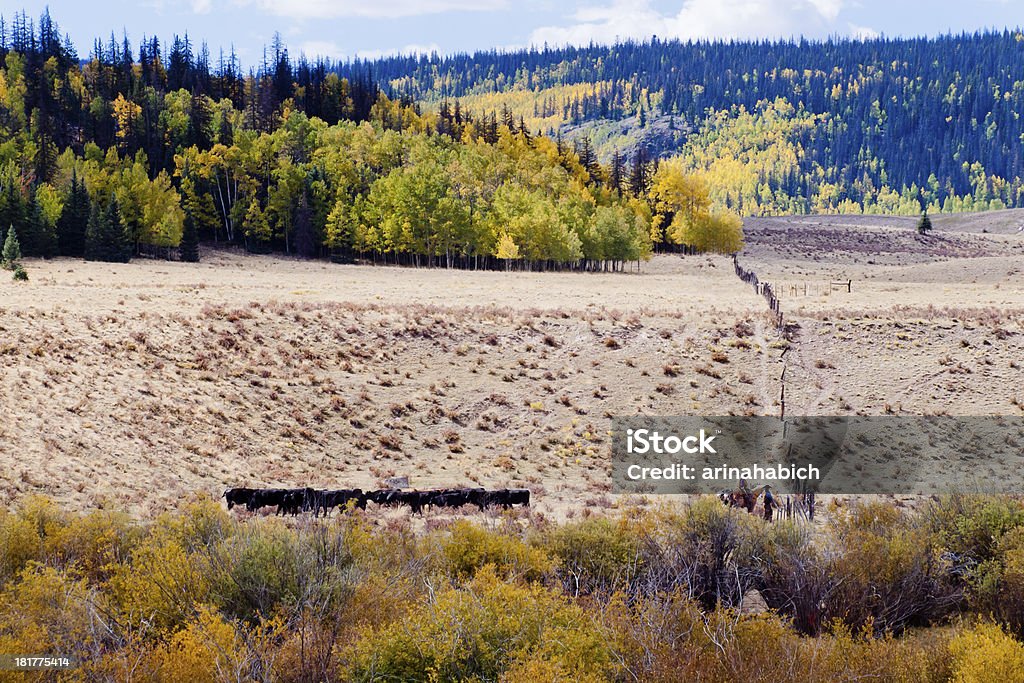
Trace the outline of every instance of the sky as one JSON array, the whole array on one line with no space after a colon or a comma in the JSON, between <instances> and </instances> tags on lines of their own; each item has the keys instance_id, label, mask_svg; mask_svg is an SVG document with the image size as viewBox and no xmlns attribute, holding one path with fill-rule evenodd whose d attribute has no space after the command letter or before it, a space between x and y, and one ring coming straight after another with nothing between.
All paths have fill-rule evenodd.
<instances>
[{"instance_id":1,"label":"sky","mask_svg":"<svg viewBox=\"0 0 1024 683\"><path fill-rule=\"evenodd\" d=\"M6 18L22 10L36 18L47 6L63 32L70 35L82 58L89 54L95 38L126 33L135 45L142 36L156 36L167 45L174 34L188 34L196 44L206 41L215 60L219 49L233 46L245 67L260 63L263 48L279 31L292 55L322 56L339 59L425 52L449 53L548 45L608 43L629 38L731 39L807 37L811 38L933 35L990 28L1024 27L1024 0L697 0L102 0L98 2L59 0L44 2L0 0L0 13Z\"/></svg>"}]
</instances>

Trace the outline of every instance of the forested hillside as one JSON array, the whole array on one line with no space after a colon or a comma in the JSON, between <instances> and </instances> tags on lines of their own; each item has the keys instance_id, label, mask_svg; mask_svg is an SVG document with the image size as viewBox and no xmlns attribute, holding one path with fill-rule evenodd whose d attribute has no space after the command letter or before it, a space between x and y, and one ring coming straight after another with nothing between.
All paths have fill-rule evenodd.
<instances>
[{"instance_id":1,"label":"forested hillside","mask_svg":"<svg viewBox=\"0 0 1024 683\"><path fill-rule=\"evenodd\" d=\"M464 111L486 110L507 105L533 129L602 139L596 147L605 161L625 141L628 157L638 149L654 156L680 155L686 168L707 172L717 202L749 214L823 211L919 213L922 205L952 211L1024 206L1024 120L1024 38L1019 30L932 38L682 44L663 41L504 53L490 52L448 57L397 57L345 65L340 73L353 74L369 68L389 92L430 104L461 97ZM631 136L608 136L608 131L625 120Z\"/></svg>"},{"instance_id":2,"label":"forested hillside","mask_svg":"<svg viewBox=\"0 0 1024 683\"><path fill-rule=\"evenodd\" d=\"M733 251L743 243L738 216L780 213L958 211L1023 206L1024 44L1018 32L930 39L811 43L652 43L441 58L397 58L342 64L293 58L276 35L259 65L245 69L234 56L176 36L166 45L156 38L98 40L84 60L46 12L36 22L22 13L0 23L0 244L13 226L25 256L63 254L119 262L140 254L198 259L198 242L237 244L253 251L453 267L619 269L658 248Z\"/></svg>"},{"instance_id":3,"label":"forested hillside","mask_svg":"<svg viewBox=\"0 0 1024 683\"><path fill-rule=\"evenodd\" d=\"M138 254L196 257L198 241L240 244L252 251L277 250L302 256L364 257L391 262L467 267L616 269L648 257L653 247L666 241L696 249L737 250L741 240L737 218L712 214L708 187L675 165L656 172L652 164L636 162L629 178L624 164L603 168L586 145L578 149L532 133L520 122L495 115L472 117L456 108L423 114L411 100L386 97L368 77L352 71L340 78L325 61L293 63L285 46L276 37L261 67L243 73L235 56L211 58L209 49L176 36L167 50L154 38L142 40L136 51L127 39L98 43L83 61L47 13L36 23L21 15L0 24L0 244L13 227L24 255L81 255L94 260L125 261Z\"/></svg>"}]
</instances>

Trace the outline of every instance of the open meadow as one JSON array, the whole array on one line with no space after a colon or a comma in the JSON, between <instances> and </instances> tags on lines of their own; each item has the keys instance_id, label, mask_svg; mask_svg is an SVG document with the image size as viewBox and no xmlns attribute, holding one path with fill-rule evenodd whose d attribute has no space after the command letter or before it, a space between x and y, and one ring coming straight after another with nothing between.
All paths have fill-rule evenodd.
<instances>
[{"instance_id":1,"label":"open meadow","mask_svg":"<svg viewBox=\"0 0 1024 683\"><path fill-rule=\"evenodd\" d=\"M537 513L561 519L620 504L608 491L608 431L613 414L779 414L784 375L786 415L1024 413L1024 235L1015 231L1024 214L1005 213L937 218L932 236L918 237L910 220L863 216L749 220L741 263L777 287L789 332L785 341L770 324L764 300L735 276L730 259L712 256L657 256L638 273L610 274L477 272L330 264L207 250L201 264L139 260L122 266L63 259L26 261L30 282L0 284L1 488L9 502L40 492L74 509L123 509L141 518L177 506L181 499L201 492L216 497L228 486L374 487L387 477L407 474L414 488L465 485L532 488ZM828 284L850 280L851 292Z\"/></svg>"}]
</instances>

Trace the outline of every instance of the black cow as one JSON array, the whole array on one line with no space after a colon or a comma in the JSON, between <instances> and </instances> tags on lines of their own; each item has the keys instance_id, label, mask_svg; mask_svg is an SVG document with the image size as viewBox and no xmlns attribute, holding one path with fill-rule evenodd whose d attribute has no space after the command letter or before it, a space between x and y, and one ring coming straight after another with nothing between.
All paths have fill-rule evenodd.
<instances>
[{"instance_id":1,"label":"black cow","mask_svg":"<svg viewBox=\"0 0 1024 683\"><path fill-rule=\"evenodd\" d=\"M455 508L470 504L475 504L481 511L486 505L486 497L487 493L485 489L479 488L467 489L444 489L431 492L428 503L433 506L451 508Z\"/></svg>"},{"instance_id":2,"label":"black cow","mask_svg":"<svg viewBox=\"0 0 1024 683\"><path fill-rule=\"evenodd\" d=\"M425 505L429 504L433 492L427 491L405 491L397 489L384 490L374 491L367 494L367 499L381 506L390 507L402 505L408 505L411 509L413 513L420 513Z\"/></svg>"},{"instance_id":3,"label":"black cow","mask_svg":"<svg viewBox=\"0 0 1024 683\"><path fill-rule=\"evenodd\" d=\"M223 494L227 502L227 507L229 511L236 505L245 505L248 507L249 503L256 491L255 489L238 487L227 489Z\"/></svg>"},{"instance_id":4,"label":"black cow","mask_svg":"<svg viewBox=\"0 0 1024 683\"><path fill-rule=\"evenodd\" d=\"M504 491L508 497L508 506L521 505L528 507L530 506L530 489L508 489Z\"/></svg>"},{"instance_id":5,"label":"black cow","mask_svg":"<svg viewBox=\"0 0 1024 683\"><path fill-rule=\"evenodd\" d=\"M282 501L279 505L277 513L279 515L285 514L296 515L300 512L309 511L313 507L315 492L313 488L304 488L300 489L292 489L286 491Z\"/></svg>"},{"instance_id":6,"label":"black cow","mask_svg":"<svg viewBox=\"0 0 1024 683\"><path fill-rule=\"evenodd\" d=\"M397 496L403 491L396 489L389 489L385 490L380 490L369 492L366 496L367 500L375 503L380 506L396 506L402 503Z\"/></svg>"},{"instance_id":7,"label":"black cow","mask_svg":"<svg viewBox=\"0 0 1024 683\"><path fill-rule=\"evenodd\" d=\"M515 505L520 505L529 506L530 492L528 489L501 489L485 493L486 506L500 506L506 509L510 508Z\"/></svg>"},{"instance_id":8,"label":"black cow","mask_svg":"<svg viewBox=\"0 0 1024 683\"><path fill-rule=\"evenodd\" d=\"M283 489L257 489L253 494L247 504L247 508L250 512L254 512L264 507L275 506L280 506L287 491Z\"/></svg>"},{"instance_id":9,"label":"black cow","mask_svg":"<svg viewBox=\"0 0 1024 683\"><path fill-rule=\"evenodd\" d=\"M399 491L397 497L400 504L404 504L409 506L413 514L419 514L426 505L430 503L431 492L423 491Z\"/></svg>"},{"instance_id":10,"label":"black cow","mask_svg":"<svg viewBox=\"0 0 1024 683\"><path fill-rule=\"evenodd\" d=\"M361 489L346 489L340 490L317 491L315 504L313 508L315 517L322 511L325 516L329 515L331 510L336 507L340 507L344 508L350 501L354 501L355 507L362 509L366 508L367 497Z\"/></svg>"}]
</instances>

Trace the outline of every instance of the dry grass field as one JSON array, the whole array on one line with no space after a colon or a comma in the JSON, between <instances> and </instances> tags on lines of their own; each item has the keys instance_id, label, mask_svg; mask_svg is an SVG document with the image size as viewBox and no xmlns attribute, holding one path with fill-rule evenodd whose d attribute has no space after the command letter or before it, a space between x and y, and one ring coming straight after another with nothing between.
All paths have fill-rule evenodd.
<instances>
[{"instance_id":1,"label":"dry grass field","mask_svg":"<svg viewBox=\"0 0 1024 683\"><path fill-rule=\"evenodd\" d=\"M214 252L200 266L142 260L118 266L63 260L27 263L32 281L22 286L3 284L0 312L1 484L6 500L42 492L74 507L114 506L143 516L175 505L182 496L202 490L216 496L228 486L374 487L383 477L405 474L417 488L451 485L530 486L543 513L569 514L586 506L610 506L605 462L610 415L773 410L780 352L762 332L762 301L736 279L727 258L658 258L639 275L514 274L342 266Z\"/></svg>"},{"instance_id":2,"label":"dry grass field","mask_svg":"<svg viewBox=\"0 0 1024 683\"><path fill-rule=\"evenodd\" d=\"M1024 409L1024 233L1016 232L1024 222L1024 211L936 217L934 233L920 238L914 230L916 219L863 216L748 220L749 244L741 260L764 280L775 284L788 322L796 324L792 353L787 354L787 414L871 414L1021 415ZM851 294L839 287L828 293L828 282L852 281Z\"/></svg>"},{"instance_id":3,"label":"dry grass field","mask_svg":"<svg viewBox=\"0 0 1024 683\"><path fill-rule=\"evenodd\" d=\"M562 519L618 504L608 492L607 460L609 416L635 414L778 414L782 369L786 365L786 414L900 413L1021 414L1024 408L1024 236L1015 231L1024 214L1009 212L980 216L935 218L935 234L919 239L906 219L824 217L750 220L743 264L779 286L792 336L789 348L768 325L764 301L735 276L729 258L658 256L638 274L517 274L347 266L208 251L199 265L140 260L122 266L74 260L28 261L29 283L0 282L0 488L7 502L41 492L72 508L114 507L144 518L198 491L217 496L228 486L372 487L385 477L407 474L415 488L452 485L527 486L534 490L538 513ZM852 280L852 292L813 293L832 280Z\"/></svg>"}]
</instances>

